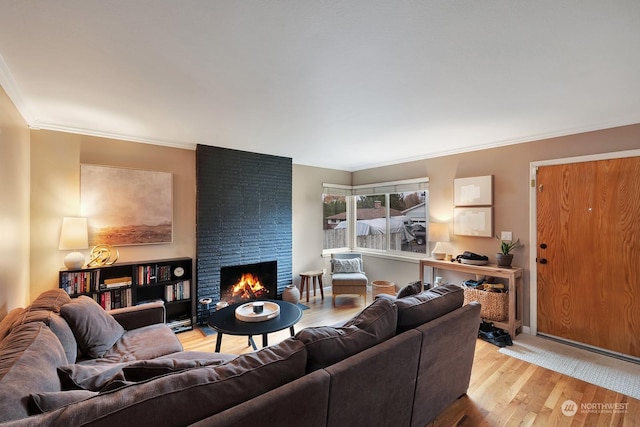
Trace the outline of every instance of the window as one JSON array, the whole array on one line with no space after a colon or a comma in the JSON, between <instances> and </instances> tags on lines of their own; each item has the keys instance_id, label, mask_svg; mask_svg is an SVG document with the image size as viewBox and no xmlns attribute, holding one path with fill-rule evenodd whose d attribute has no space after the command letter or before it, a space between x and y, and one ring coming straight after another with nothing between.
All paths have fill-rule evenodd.
<instances>
[{"instance_id":1,"label":"window","mask_svg":"<svg viewBox=\"0 0 640 427\"><path fill-rule=\"evenodd\" d=\"M427 253L428 205L428 179L424 179L350 187L325 184L323 197L324 239L324 250L329 251L337 249L354 249L384 252L408 252L422 254Z\"/></svg>"}]
</instances>

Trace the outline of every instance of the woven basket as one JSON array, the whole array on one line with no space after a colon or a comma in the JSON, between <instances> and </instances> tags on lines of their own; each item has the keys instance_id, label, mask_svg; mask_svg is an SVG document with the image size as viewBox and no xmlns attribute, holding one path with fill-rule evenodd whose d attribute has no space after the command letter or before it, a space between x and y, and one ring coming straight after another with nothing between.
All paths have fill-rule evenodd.
<instances>
[{"instance_id":1,"label":"woven basket","mask_svg":"<svg viewBox=\"0 0 640 427\"><path fill-rule=\"evenodd\" d=\"M508 294L506 293L489 292L481 290L466 288L464 291L464 304L475 301L481 304L481 316L483 319L495 321L505 321L508 317Z\"/></svg>"}]
</instances>

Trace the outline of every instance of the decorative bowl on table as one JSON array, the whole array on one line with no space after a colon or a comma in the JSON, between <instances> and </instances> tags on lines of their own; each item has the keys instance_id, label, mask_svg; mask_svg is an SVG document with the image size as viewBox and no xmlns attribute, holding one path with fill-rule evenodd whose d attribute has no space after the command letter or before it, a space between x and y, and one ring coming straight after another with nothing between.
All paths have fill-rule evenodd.
<instances>
[{"instance_id":1,"label":"decorative bowl on table","mask_svg":"<svg viewBox=\"0 0 640 427\"><path fill-rule=\"evenodd\" d=\"M236 308L235 313L236 319L246 322L260 322L272 319L279 316L280 308L278 304L268 301L264 301L262 312L258 313L254 313L254 306L253 302L243 304Z\"/></svg>"}]
</instances>

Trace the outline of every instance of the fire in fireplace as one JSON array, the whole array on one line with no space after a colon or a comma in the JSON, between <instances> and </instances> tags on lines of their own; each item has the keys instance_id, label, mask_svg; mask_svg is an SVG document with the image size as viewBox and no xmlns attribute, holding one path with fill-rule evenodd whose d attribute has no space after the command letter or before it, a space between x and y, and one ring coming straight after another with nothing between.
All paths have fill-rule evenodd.
<instances>
[{"instance_id":1,"label":"fire in fireplace","mask_svg":"<svg viewBox=\"0 0 640 427\"><path fill-rule=\"evenodd\" d=\"M277 261L269 261L253 264L248 264L222 267L220 271L220 291L221 301L225 301L230 304L259 299L275 299L277 291Z\"/></svg>"}]
</instances>

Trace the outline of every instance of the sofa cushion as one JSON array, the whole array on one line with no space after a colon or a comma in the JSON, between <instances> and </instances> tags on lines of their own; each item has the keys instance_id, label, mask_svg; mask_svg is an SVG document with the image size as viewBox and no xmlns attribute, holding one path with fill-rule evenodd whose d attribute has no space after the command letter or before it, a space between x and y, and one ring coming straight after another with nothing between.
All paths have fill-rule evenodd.
<instances>
[{"instance_id":1,"label":"sofa cushion","mask_svg":"<svg viewBox=\"0 0 640 427\"><path fill-rule=\"evenodd\" d=\"M23 418L29 415L28 399L30 394L37 393L61 391L60 384L56 371L57 367L66 364L66 356L59 340L43 322L32 322L16 326L6 338L0 344L0 422Z\"/></svg>"},{"instance_id":2,"label":"sofa cushion","mask_svg":"<svg viewBox=\"0 0 640 427\"><path fill-rule=\"evenodd\" d=\"M64 406L90 398L98 395L98 392L94 392L85 390L68 390L70 391L48 392L31 394L30 399L30 410L31 414L36 414L53 411Z\"/></svg>"},{"instance_id":3,"label":"sofa cushion","mask_svg":"<svg viewBox=\"0 0 640 427\"><path fill-rule=\"evenodd\" d=\"M127 331L122 335L108 351L104 353L103 358L107 359L113 362L128 362L138 360L143 360L152 359L184 350L181 343L172 330L164 324L154 324L151 325Z\"/></svg>"},{"instance_id":4,"label":"sofa cushion","mask_svg":"<svg viewBox=\"0 0 640 427\"><path fill-rule=\"evenodd\" d=\"M315 370L324 368L383 341L395 335L397 320L397 310L394 303L385 299L378 299L353 318L340 327L323 326L306 328L296 334L295 338L303 342L306 346L308 355L307 372L311 372Z\"/></svg>"},{"instance_id":5,"label":"sofa cushion","mask_svg":"<svg viewBox=\"0 0 640 427\"><path fill-rule=\"evenodd\" d=\"M123 367L123 373L126 380L129 381L138 382L161 376L199 367L219 365L230 362L239 356L235 355L216 353L210 353L205 357L185 357L181 354L174 355L174 357L166 356L150 360L143 360L130 363Z\"/></svg>"},{"instance_id":6,"label":"sofa cushion","mask_svg":"<svg viewBox=\"0 0 640 427\"><path fill-rule=\"evenodd\" d=\"M141 419L145 425L179 426L188 425L241 403L250 400L305 375L306 349L301 342L292 338L288 338L279 344L267 347L255 352L241 355L229 362L218 366L197 368L125 386L116 390L105 392L98 397L73 404L50 414L51 418L44 418L42 421L57 425L84 425L98 422L102 425L124 425L139 424Z\"/></svg>"},{"instance_id":7,"label":"sofa cushion","mask_svg":"<svg viewBox=\"0 0 640 427\"><path fill-rule=\"evenodd\" d=\"M21 316L26 310L23 308L15 308L10 311L0 322L0 342L9 334L17 319L21 317Z\"/></svg>"},{"instance_id":8,"label":"sofa cushion","mask_svg":"<svg viewBox=\"0 0 640 427\"><path fill-rule=\"evenodd\" d=\"M72 364L61 366L57 369L60 380L61 386L63 390L77 390L100 391L111 382L115 380L124 380L122 369L125 364L121 363L101 363L99 364Z\"/></svg>"},{"instance_id":9,"label":"sofa cushion","mask_svg":"<svg viewBox=\"0 0 640 427\"><path fill-rule=\"evenodd\" d=\"M68 323L83 354L92 358L100 358L120 339L125 332L123 328L115 319L102 309L100 305L92 299L86 296L80 296L61 306L61 314Z\"/></svg>"},{"instance_id":10,"label":"sofa cushion","mask_svg":"<svg viewBox=\"0 0 640 427\"><path fill-rule=\"evenodd\" d=\"M333 265L332 273L362 273L362 264L360 258L342 259L334 259L331 259L332 267Z\"/></svg>"},{"instance_id":11,"label":"sofa cushion","mask_svg":"<svg viewBox=\"0 0 640 427\"><path fill-rule=\"evenodd\" d=\"M416 281L410 283L401 289L399 291L396 295L396 298L403 298L409 296L418 294L423 290L422 288L422 284L420 281Z\"/></svg>"},{"instance_id":12,"label":"sofa cushion","mask_svg":"<svg viewBox=\"0 0 640 427\"><path fill-rule=\"evenodd\" d=\"M398 308L398 319L397 332L399 333L418 326L441 316L462 306L464 299L464 295L463 290L460 286L452 284L447 284L422 292L422 293L398 299L395 302Z\"/></svg>"},{"instance_id":13,"label":"sofa cushion","mask_svg":"<svg viewBox=\"0 0 640 427\"><path fill-rule=\"evenodd\" d=\"M39 295L33 302L29 307L30 310L47 310L59 313L62 306L67 303L71 301L71 299L65 291L61 289L53 289L44 292Z\"/></svg>"}]
</instances>

